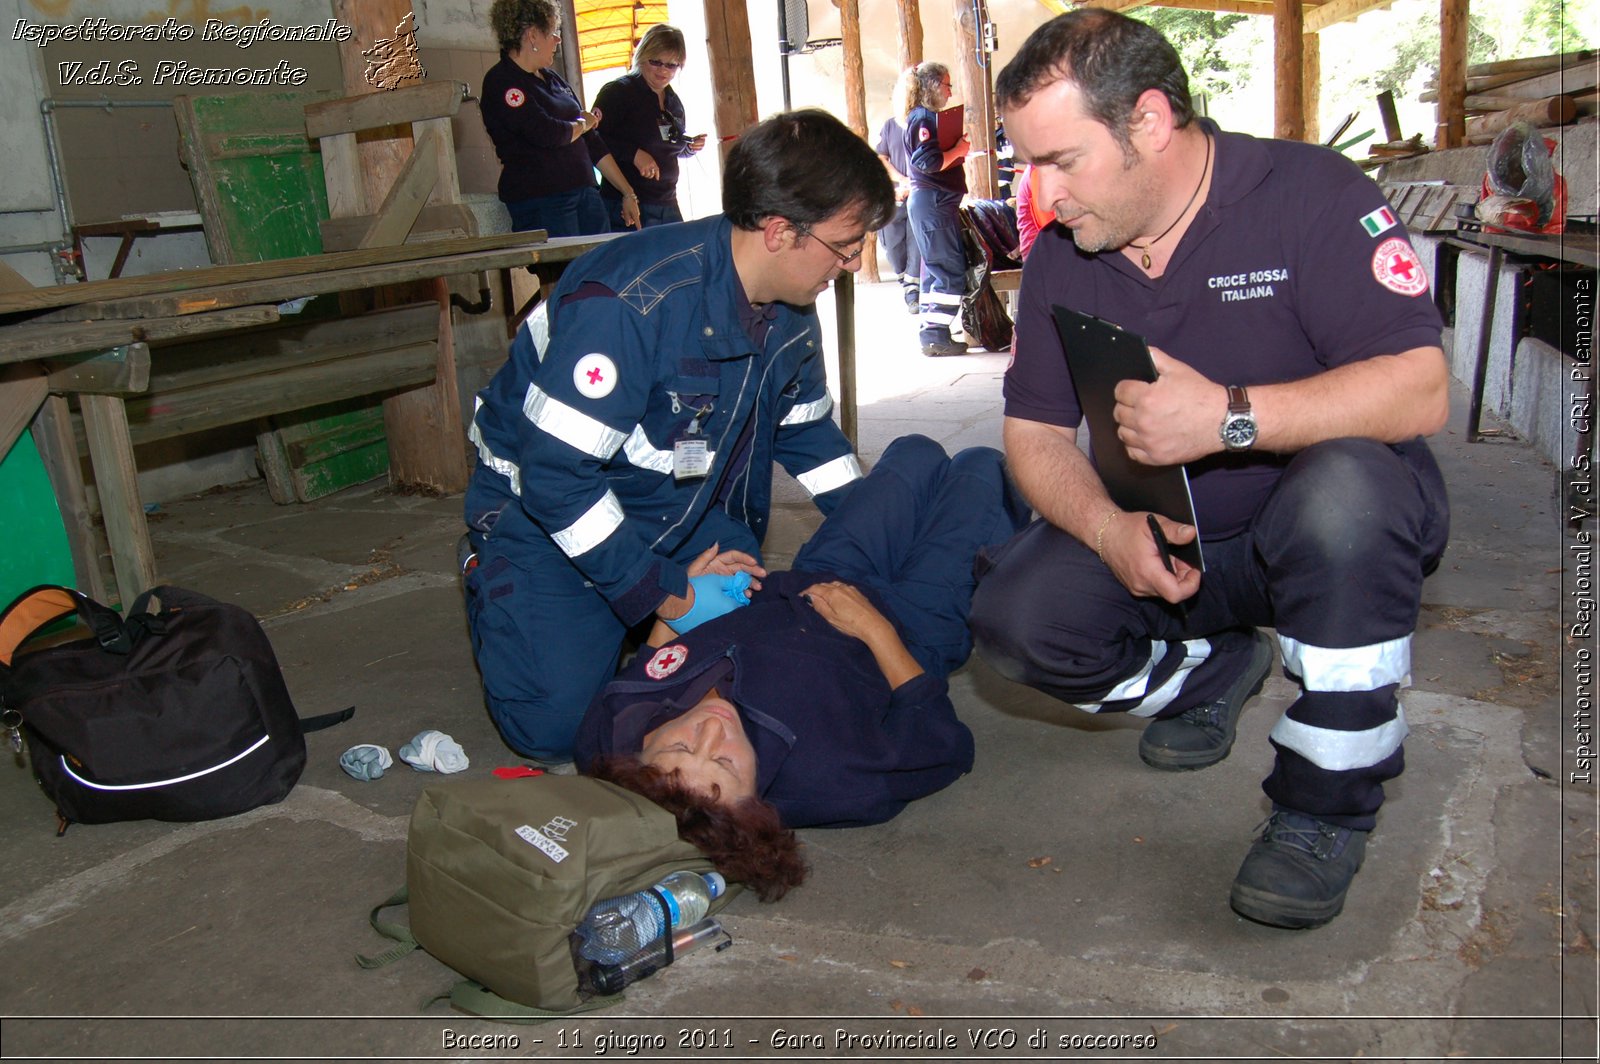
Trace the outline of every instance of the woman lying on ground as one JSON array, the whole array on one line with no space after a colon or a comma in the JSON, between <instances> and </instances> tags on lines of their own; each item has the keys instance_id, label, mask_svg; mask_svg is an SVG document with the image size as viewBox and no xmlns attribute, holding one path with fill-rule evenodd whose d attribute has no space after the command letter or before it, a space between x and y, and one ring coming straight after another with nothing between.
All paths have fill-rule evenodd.
<instances>
[{"instance_id":1,"label":"woman lying on ground","mask_svg":"<svg viewBox=\"0 0 1600 1064\"><path fill-rule=\"evenodd\" d=\"M642 793L678 816L680 835L698 845L725 874L772 901L805 877L792 828L873 824L893 818L908 802L940 790L971 769L974 741L950 702L946 678L972 650L966 620L974 584L971 565L980 547L1005 540L1028 521L1027 507L1006 480L999 451L972 447L951 458L931 439L912 435L895 441L798 554L791 572L751 571L759 579L748 604L679 634L660 622L632 664L603 689L580 725L575 746L578 769ZM695 565L707 575L734 571L708 551Z\"/></svg>"}]
</instances>

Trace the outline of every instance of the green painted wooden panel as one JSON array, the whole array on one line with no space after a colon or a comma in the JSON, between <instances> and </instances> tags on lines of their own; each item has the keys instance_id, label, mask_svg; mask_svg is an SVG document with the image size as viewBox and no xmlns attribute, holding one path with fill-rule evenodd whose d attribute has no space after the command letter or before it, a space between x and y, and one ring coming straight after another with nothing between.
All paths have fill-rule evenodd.
<instances>
[{"instance_id":1,"label":"green painted wooden panel","mask_svg":"<svg viewBox=\"0 0 1600 1064\"><path fill-rule=\"evenodd\" d=\"M242 93L179 98L178 120L214 260L238 263L322 253L319 223L329 216L321 156L304 132L304 107L310 103L339 97L335 92ZM273 483L274 498L307 501L386 474L388 466L379 400L314 408L274 422L277 455L289 458L288 483ZM300 313L307 318L339 314L337 296L314 299ZM263 460L269 479L277 478L278 463Z\"/></svg>"},{"instance_id":2,"label":"green painted wooden panel","mask_svg":"<svg viewBox=\"0 0 1600 1064\"><path fill-rule=\"evenodd\" d=\"M6 531L0 538L0 610L29 587L47 583L76 586L76 578L67 539L53 489L30 432L23 432L0 462L0 512L5 514Z\"/></svg>"}]
</instances>

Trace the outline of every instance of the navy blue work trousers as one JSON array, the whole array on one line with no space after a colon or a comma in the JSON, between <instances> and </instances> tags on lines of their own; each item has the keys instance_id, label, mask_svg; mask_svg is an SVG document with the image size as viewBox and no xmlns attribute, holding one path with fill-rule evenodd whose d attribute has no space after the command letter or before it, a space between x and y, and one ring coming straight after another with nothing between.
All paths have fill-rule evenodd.
<instances>
[{"instance_id":1,"label":"navy blue work trousers","mask_svg":"<svg viewBox=\"0 0 1600 1064\"><path fill-rule=\"evenodd\" d=\"M1005 477L1003 455L991 447L966 448L950 458L937 442L918 434L895 439L867 476L846 497L795 557L794 570L832 573L849 583L873 589L888 605L903 643L927 672L943 677L966 661L973 647L967 623L975 581L972 563L981 548L1001 545L1027 524L1030 510Z\"/></svg>"},{"instance_id":2,"label":"navy blue work trousers","mask_svg":"<svg viewBox=\"0 0 1600 1064\"><path fill-rule=\"evenodd\" d=\"M1198 593L1182 607L1129 594L1088 545L1041 520L981 560L971 620L980 653L1003 674L1089 711L1123 711L1150 717L1173 716L1218 698L1243 668L1251 627L1274 626L1285 670L1302 690L1270 734L1277 762L1262 787L1275 804L1349 827L1370 830L1383 799L1383 782L1401 774L1406 728L1397 693L1409 683L1411 635L1416 626L1423 578L1439 559L1448 537L1448 506L1442 476L1422 439L1393 447L1366 439L1340 439L1312 446L1294 457L1244 533L1224 540L1203 542L1207 566Z\"/></svg>"},{"instance_id":3,"label":"navy blue work trousers","mask_svg":"<svg viewBox=\"0 0 1600 1064\"><path fill-rule=\"evenodd\" d=\"M950 327L959 317L962 298L965 294L966 260L961 238L960 193L934 188L915 188L908 195L907 208L911 230L922 261L919 330L922 343L946 341L950 338Z\"/></svg>"}]
</instances>

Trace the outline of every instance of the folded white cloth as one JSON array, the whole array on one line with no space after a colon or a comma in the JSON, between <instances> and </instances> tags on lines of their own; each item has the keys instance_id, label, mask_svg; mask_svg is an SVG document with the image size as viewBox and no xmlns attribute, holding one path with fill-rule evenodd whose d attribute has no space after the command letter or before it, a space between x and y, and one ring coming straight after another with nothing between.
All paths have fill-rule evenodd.
<instances>
[{"instance_id":1,"label":"folded white cloth","mask_svg":"<svg viewBox=\"0 0 1600 1064\"><path fill-rule=\"evenodd\" d=\"M398 756L413 768L422 771L436 771L447 774L461 771L469 767L469 760L462 747L449 735L432 729L420 732L408 743L399 747Z\"/></svg>"}]
</instances>

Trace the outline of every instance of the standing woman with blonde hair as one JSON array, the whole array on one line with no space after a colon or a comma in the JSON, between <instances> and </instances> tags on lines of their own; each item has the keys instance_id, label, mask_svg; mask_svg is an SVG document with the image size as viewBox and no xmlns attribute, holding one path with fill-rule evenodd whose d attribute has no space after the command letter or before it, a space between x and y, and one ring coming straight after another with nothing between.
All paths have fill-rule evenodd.
<instances>
[{"instance_id":1,"label":"standing woman with blonde hair","mask_svg":"<svg viewBox=\"0 0 1600 1064\"><path fill-rule=\"evenodd\" d=\"M691 137L686 133L684 105L670 84L685 62L686 49L682 32L671 25L657 24L645 32L634 49L631 72L603 87L596 98L597 108L605 113L599 132L628 182L639 193L641 224L647 226L683 221L676 194L680 158L694 155L705 146L705 133ZM625 200L610 188L601 191L615 227Z\"/></svg>"},{"instance_id":2,"label":"standing woman with blonde hair","mask_svg":"<svg viewBox=\"0 0 1600 1064\"><path fill-rule=\"evenodd\" d=\"M957 321L965 288L965 256L961 239L960 202L967 189L963 162L971 146L964 133L948 150L939 146L937 113L947 105L952 94L950 72L942 63L924 62L914 68L901 102L911 190L907 200L908 217L922 260L919 336L923 355L936 356L965 353L967 344L952 338L951 325Z\"/></svg>"},{"instance_id":3,"label":"standing woman with blonde hair","mask_svg":"<svg viewBox=\"0 0 1600 1064\"><path fill-rule=\"evenodd\" d=\"M595 129L602 117L599 108L585 113L575 92L552 67L560 40L560 10L549 0L494 0L489 19L501 50L501 60L485 74L479 101L484 124L503 166L497 193L508 209L515 232L543 228L552 237L596 234L611 231L593 176L596 167L622 197L621 221L627 226L638 226L638 197Z\"/></svg>"}]
</instances>

